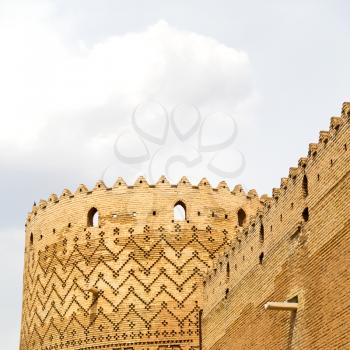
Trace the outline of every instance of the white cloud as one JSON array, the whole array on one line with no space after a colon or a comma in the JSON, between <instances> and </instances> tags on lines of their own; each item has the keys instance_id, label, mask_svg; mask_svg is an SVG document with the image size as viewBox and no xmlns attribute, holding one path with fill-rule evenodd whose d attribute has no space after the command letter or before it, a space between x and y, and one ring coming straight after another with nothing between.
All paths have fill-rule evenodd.
<instances>
[{"instance_id":1,"label":"white cloud","mask_svg":"<svg viewBox=\"0 0 350 350\"><path fill-rule=\"evenodd\" d=\"M9 223L21 219L32 202L41 197L46 199L51 192L60 192L65 186L74 189L81 181L91 186L109 166L115 164L114 143L121 130L129 125L132 113L139 103L150 100L162 103L169 112L178 104L189 103L199 108L204 118L214 112L225 112L231 115L246 117L255 103L256 98L249 59L246 53L224 45L213 38L178 29L161 20L141 31L107 37L92 45L83 42L67 43L66 28L59 27L54 2L48 0L15 0L0 2L0 126L0 162L2 166L3 202L17 203L18 209L15 214L9 205L4 208ZM113 176L122 175L131 180L143 169L119 163L110 174L110 183ZM166 143L169 150L179 147L170 138ZM197 176L207 176L202 170ZM150 129L158 128L152 124ZM69 29L74 31L72 24Z\"/></svg>"},{"instance_id":2,"label":"white cloud","mask_svg":"<svg viewBox=\"0 0 350 350\"><path fill-rule=\"evenodd\" d=\"M49 148L45 134L60 136L60 131L74 135L70 141L66 135L62 146L67 149L81 145L82 149L101 145L100 152L107 142L96 142L96 139L116 137L116 128L127 121L133 108L139 103L150 98L169 106L187 101L200 107L209 106L233 111L254 98L249 60L245 53L225 46L211 38L189 32L181 31L161 21L149 27L143 32L112 36L90 47L79 41L75 47L65 44L63 37L50 19L54 9L49 2L41 1L31 7L25 6L19 13L20 6L2 9L8 11L8 16L0 17L0 41L2 53L0 57L0 113L1 127L0 150L11 151L11 156L24 154L42 147Z\"/></svg>"},{"instance_id":3,"label":"white cloud","mask_svg":"<svg viewBox=\"0 0 350 350\"><path fill-rule=\"evenodd\" d=\"M191 103L207 113L221 111L232 114L252 107L255 97L248 58L245 53L226 46L211 38L175 28L161 20L140 32L133 32L109 37L91 46L81 42L73 44L65 42L65 36L55 24L55 9L52 2L44 0L31 1L0 2L0 126L0 163L2 167L2 202L7 204L1 209L6 220L0 224L0 236L12 242L6 232L10 226L18 239L22 238L21 229L15 223L22 222L33 200L47 197L49 193L62 191L65 186L73 189L79 182L93 183L111 163L115 165L114 143L120 131L129 124L133 110L141 102L149 100L160 101L169 111L179 103ZM2 330L9 336L4 341L7 348L13 348L18 339L13 333L18 333L21 264L9 273L17 278L8 282L8 291L17 290L16 298L12 300L16 307L16 313L11 310L12 318L10 324L4 314ZM130 180L140 171L140 167L132 167L127 164L118 164L109 175L123 175ZM170 138L166 145L171 152L178 147ZM13 246L18 257L19 244ZM152 124L148 133L158 127ZM6 293L1 293L4 300L8 297ZM186 171L181 166L176 169Z\"/></svg>"},{"instance_id":4,"label":"white cloud","mask_svg":"<svg viewBox=\"0 0 350 350\"><path fill-rule=\"evenodd\" d=\"M3 268L0 275L0 283L2 287L0 294L0 307L2 311L0 318L0 326L2 330L2 338L3 342L1 348L7 350L18 348L19 346L18 342L20 333L20 326L19 322L21 313L22 285L23 261L23 256L24 246L22 238L23 234L19 228L15 230L9 230L5 232L0 232L1 241L0 250L0 264Z\"/></svg>"}]
</instances>

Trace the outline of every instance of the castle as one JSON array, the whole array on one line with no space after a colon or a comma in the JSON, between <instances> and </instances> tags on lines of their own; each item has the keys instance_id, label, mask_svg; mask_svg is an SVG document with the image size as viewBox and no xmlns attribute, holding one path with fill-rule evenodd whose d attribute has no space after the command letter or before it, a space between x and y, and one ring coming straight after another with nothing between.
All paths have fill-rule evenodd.
<instances>
[{"instance_id":1,"label":"castle","mask_svg":"<svg viewBox=\"0 0 350 350\"><path fill-rule=\"evenodd\" d=\"M130 187L120 178L110 189L100 180L91 191L81 184L73 194L66 188L59 197L54 194L34 205L26 220L25 258L22 321L20 350L82 349L139 350L172 349L238 349L242 350L323 349L350 349L350 103L344 103L341 116L331 118L330 131L321 131L318 143L310 144L307 156L299 159L298 166L290 168L288 177L281 179L280 187L273 189L271 198L266 195L259 197L254 189L245 193L239 184L231 191L223 181L214 189L205 178L195 187L185 177L176 185L171 185L164 176L152 186L142 176Z\"/></svg>"}]
</instances>

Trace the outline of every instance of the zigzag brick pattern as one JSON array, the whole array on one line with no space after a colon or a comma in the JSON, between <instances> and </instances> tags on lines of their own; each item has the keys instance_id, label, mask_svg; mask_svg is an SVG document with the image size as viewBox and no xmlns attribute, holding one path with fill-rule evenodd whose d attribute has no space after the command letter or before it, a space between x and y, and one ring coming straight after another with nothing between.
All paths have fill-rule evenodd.
<instances>
[{"instance_id":1,"label":"zigzag brick pattern","mask_svg":"<svg viewBox=\"0 0 350 350\"><path fill-rule=\"evenodd\" d=\"M66 189L60 197L53 195L33 207L26 224L26 235L21 350L86 349L199 349L200 329L199 311L203 308L203 276L211 266L213 259L222 253L235 236L237 224L237 211L241 208L245 211L248 219L263 204L254 190L246 195L238 185L231 193L225 182L213 189L204 178L198 186L192 186L185 177L176 185L170 185L164 177L155 185L149 185L141 176L133 186L128 186L119 178L113 188L107 188L100 180L91 192L82 184L74 195ZM179 200L186 208L186 219L182 221L174 220L173 207ZM97 208L100 223L95 227L89 224L88 215L91 208Z\"/></svg>"}]
</instances>

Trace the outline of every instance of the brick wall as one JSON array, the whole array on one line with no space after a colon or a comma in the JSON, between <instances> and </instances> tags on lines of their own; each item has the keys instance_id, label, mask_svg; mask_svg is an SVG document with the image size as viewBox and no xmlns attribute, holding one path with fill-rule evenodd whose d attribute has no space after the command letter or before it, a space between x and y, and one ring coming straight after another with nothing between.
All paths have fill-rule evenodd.
<instances>
[{"instance_id":1,"label":"brick wall","mask_svg":"<svg viewBox=\"0 0 350 350\"><path fill-rule=\"evenodd\" d=\"M103 182L98 182L93 190L89 191L83 184L73 193L65 189L60 197L52 194L47 201L40 201L28 216L26 226L25 263L21 341L21 350L80 349L199 349L199 312L203 305L203 277L216 255L223 251L235 234L238 209L243 208L248 215L253 215L262 204L253 189L246 195L239 185L231 192L225 183L220 183L218 188L212 189L207 180L203 179L198 186L192 186L185 177L176 185L171 185L162 177L156 185L150 186L144 178L139 178L133 186L127 186L122 179L118 179L113 188L106 188ZM179 200L186 206L186 221L174 221L173 208ZM97 227L88 226L88 214L93 207L99 212L99 223Z\"/></svg>"},{"instance_id":2,"label":"brick wall","mask_svg":"<svg viewBox=\"0 0 350 350\"><path fill-rule=\"evenodd\" d=\"M243 230L237 230L236 236L221 258L217 260L205 279L203 321L203 349L267 349L271 350L292 349L350 349L350 294L350 104L343 104L342 117L332 118L329 131L320 133L319 143L310 144L308 156L300 159L297 167L290 169L288 178L282 178L280 188L273 190L272 197ZM299 305L298 312L265 310L263 306L268 301L285 301L298 296Z\"/></svg>"}]
</instances>

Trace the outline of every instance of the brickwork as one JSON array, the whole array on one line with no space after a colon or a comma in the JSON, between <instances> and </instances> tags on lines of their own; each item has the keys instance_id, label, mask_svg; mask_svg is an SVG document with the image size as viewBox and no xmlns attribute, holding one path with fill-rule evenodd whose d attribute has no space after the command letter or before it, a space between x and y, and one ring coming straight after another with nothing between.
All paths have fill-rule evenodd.
<instances>
[{"instance_id":1,"label":"brickwork","mask_svg":"<svg viewBox=\"0 0 350 350\"><path fill-rule=\"evenodd\" d=\"M282 178L280 188L273 189L272 196L250 221L248 227L238 230L236 236L221 258L215 260L213 267L206 276L204 282L204 306L202 323L203 341L203 350L224 349L250 350L313 349L350 349L350 297L350 107L350 103L344 103L341 117L332 117L329 131L321 131L318 143L310 144L307 157L299 159L298 167L290 168L288 178ZM273 301L287 301L298 297L298 311L264 310L264 304Z\"/></svg>"},{"instance_id":2,"label":"brickwork","mask_svg":"<svg viewBox=\"0 0 350 350\"><path fill-rule=\"evenodd\" d=\"M82 349L199 349L199 312L203 307L203 276L211 265L213 260L232 240L236 231L238 210L242 207L248 216L253 215L262 204L254 189L246 194L239 185L231 192L225 183L220 183L218 188L212 189L207 180L203 179L198 186L192 186L185 177L176 185L171 185L162 177L156 185L149 185L144 178L139 178L133 186L127 186L122 179L118 179L113 188L106 188L103 182L98 182L91 192L82 184L73 195L68 189L59 197L53 194L47 201L40 201L28 216L26 224L26 233L21 350ZM186 209L186 219L182 221L174 220L173 207L179 201ZM92 214L97 210L99 217L98 225L93 226Z\"/></svg>"},{"instance_id":3,"label":"brickwork","mask_svg":"<svg viewBox=\"0 0 350 350\"><path fill-rule=\"evenodd\" d=\"M245 193L239 184L231 192L223 181L214 190L205 178L195 187L185 177L176 185L172 185L163 177L154 185L150 185L141 176L132 187L119 178L111 189L100 180L90 192L83 184L73 193L65 189L61 196L51 195L47 201L41 200L27 217L21 343L20 350L83 349L127 349L144 350L167 349L205 349L270 350L293 349L350 349L350 120L350 103L344 103L341 117L332 117L329 131L320 132L318 143L310 144L308 155L300 159L297 167L290 168L288 177L281 179L280 187L272 190L272 199L265 195L259 198L254 190ZM298 311L265 310L263 306L268 302L296 301L297 297ZM173 209L179 203L186 211L185 220L176 220ZM93 221L93 214L100 215L97 224Z\"/></svg>"}]
</instances>

